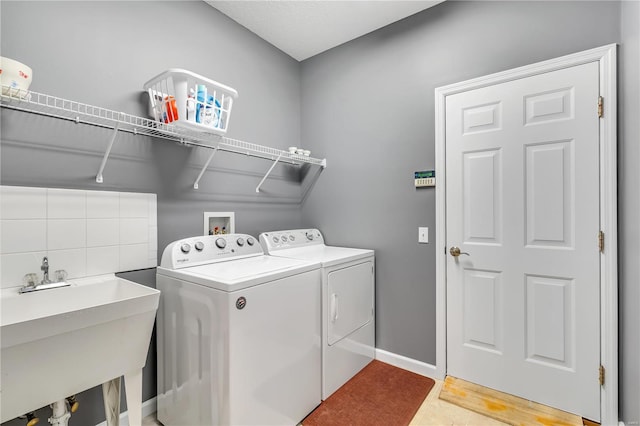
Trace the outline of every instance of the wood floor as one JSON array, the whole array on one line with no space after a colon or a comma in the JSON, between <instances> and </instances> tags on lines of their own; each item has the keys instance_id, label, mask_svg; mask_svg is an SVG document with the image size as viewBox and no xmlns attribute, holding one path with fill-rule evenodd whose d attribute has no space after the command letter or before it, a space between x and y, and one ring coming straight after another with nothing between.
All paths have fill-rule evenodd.
<instances>
[{"instance_id":1,"label":"wood floor","mask_svg":"<svg viewBox=\"0 0 640 426\"><path fill-rule=\"evenodd\" d=\"M481 386L448 375L445 380L439 398L461 406L473 411L484 414L511 425L545 426L549 425L562 426L583 426L583 421L581 417L518 397Z\"/></svg>"},{"instance_id":2,"label":"wood floor","mask_svg":"<svg viewBox=\"0 0 640 426\"><path fill-rule=\"evenodd\" d=\"M429 394L412 420L410 426L503 426L507 424L492 418L485 416L438 398L444 383L442 380L435 380L436 384Z\"/></svg>"}]
</instances>

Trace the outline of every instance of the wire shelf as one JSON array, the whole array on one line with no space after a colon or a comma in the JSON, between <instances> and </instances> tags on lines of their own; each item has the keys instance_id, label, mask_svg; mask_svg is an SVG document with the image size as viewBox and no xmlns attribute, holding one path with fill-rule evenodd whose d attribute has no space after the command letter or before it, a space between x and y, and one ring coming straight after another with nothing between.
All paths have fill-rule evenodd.
<instances>
[{"instance_id":1,"label":"wire shelf","mask_svg":"<svg viewBox=\"0 0 640 426\"><path fill-rule=\"evenodd\" d=\"M171 124L167 124L150 119L69 100L54 96L31 91L20 90L6 86L2 86L0 107L20 111L58 118L135 134L171 140L189 145L235 153L298 165L306 163L326 167L326 159L319 159L251 143L214 134L200 132L191 130Z\"/></svg>"}]
</instances>

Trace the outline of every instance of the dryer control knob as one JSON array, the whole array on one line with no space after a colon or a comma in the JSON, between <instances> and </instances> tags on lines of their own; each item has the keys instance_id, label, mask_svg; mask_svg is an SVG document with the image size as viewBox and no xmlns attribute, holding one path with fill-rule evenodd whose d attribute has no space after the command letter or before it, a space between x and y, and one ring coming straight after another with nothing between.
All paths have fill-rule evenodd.
<instances>
[{"instance_id":1,"label":"dryer control knob","mask_svg":"<svg viewBox=\"0 0 640 426\"><path fill-rule=\"evenodd\" d=\"M215 243L218 248L223 249L226 247L226 240L223 238L220 238L216 239Z\"/></svg>"},{"instance_id":2,"label":"dryer control knob","mask_svg":"<svg viewBox=\"0 0 640 426\"><path fill-rule=\"evenodd\" d=\"M288 236L284 235L281 237L281 241L284 243L288 242L287 241L287 237Z\"/></svg>"},{"instance_id":3,"label":"dryer control knob","mask_svg":"<svg viewBox=\"0 0 640 426\"><path fill-rule=\"evenodd\" d=\"M185 254L186 254L190 252L191 248L190 244L186 243L185 243L181 245L181 251Z\"/></svg>"},{"instance_id":4,"label":"dryer control knob","mask_svg":"<svg viewBox=\"0 0 640 426\"><path fill-rule=\"evenodd\" d=\"M289 234L289 239L291 242L295 241L295 237L292 233L290 236Z\"/></svg>"},{"instance_id":5,"label":"dryer control knob","mask_svg":"<svg viewBox=\"0 0 640 426\"><path fill-rule=\"evenodd\" d=\"M254 244L254 239L250 237L248 238L247 239L247 243L249 246L253 246Z\"/></svg>"},{"instance_id":6,"label":"dryer control knob","mask_svg":"<svg viewBox=\"0 0 640 426\"><path fill-rule=\"evenodd\" d=\"M273 236L272 239L274 243L278 243L279 241L279 237L275 236Z\"/></svg>"},{"instance_id":7,"label":"dryer control knob","mask_svg":"<svg viewBox=\"0 0 640 426\"><path fill-rule=\"evenodd\" d=\"M312 240L314 239L314 235L311 231L307 231L309 232L306 232L306 236L308 240Z\"/></svg>"},{"instance_id":8,"label":"dryer control knob","mask_svg":"<svg viewBox=\"0 0 640 426\"><path fill-rule=\"evenodd\" d=\"M196 242L194 246L197 251L202 251L204 248L205 247L203 242L199 241L197 242Z\"/></svg>"},{"instance_id":9,"label":"dryer control knob","mask_svg":"<svg viewBox=\"0 0 640 426\"><path fill-rule=\"evenodd\" d=\"M246 241L242 238L238 238L236 242L238 246L242 247L243 245L244 247L245 242Z\"/></svg>"}]
</instances>

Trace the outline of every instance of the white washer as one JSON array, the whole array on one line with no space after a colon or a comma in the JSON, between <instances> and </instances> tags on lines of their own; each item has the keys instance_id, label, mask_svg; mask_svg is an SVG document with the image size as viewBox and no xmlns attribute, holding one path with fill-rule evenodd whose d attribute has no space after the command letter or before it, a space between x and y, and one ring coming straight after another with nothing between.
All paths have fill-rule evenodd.
<instances>
[{"instance_id":1,"label":"white washer","mask_svg":"<svg viewBox=\"0 0 640 426\"><path fill-rule=\"evenodd\" d=\"M258 242L251 235L229 234L188 238L168 244L157 272L157 288L162 291L157 323L158 373L158 418L165 426L256 425L296 425L321 402L320 297L321 272L319 263L267 256Z\"/></svg>"},{"instance_id":2,"label":"white washer","mask_svg":"<svg viewBox=\"0 0 640 426\"><path fill-rule=\"evenodd\" d=\"M260 242L267 253L274 256L322 263L322 399L326 399L341 386L375 358L375 285L374 250L329 246L325 245L322 234L316 229L299 229L264 233L260 234Z\"/></svg>"}]
</instances>

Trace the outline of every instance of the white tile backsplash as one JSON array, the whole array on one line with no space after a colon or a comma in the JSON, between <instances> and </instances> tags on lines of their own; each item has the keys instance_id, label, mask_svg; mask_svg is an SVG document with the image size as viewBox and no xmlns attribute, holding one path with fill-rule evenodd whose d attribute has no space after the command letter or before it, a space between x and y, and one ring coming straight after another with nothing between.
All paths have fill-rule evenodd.
<instances>
[{"instance_id":1,"label":"white tile backsplash","mask_svg":"<svg viewBox=\"0 0 640 426\"><path fill-rule=\"evenodd\" d=\"M47 217L50 219L55 219L86 218L86 191L71 190L65 189L47 189Z\"/></svg>"},{"instance_id":2,"label":"white tile backsplash","mask_svg":"<svg viewBox=\"0 0 640 426\"><path fill-rule=\"evenodd\" d=\"M120 245L120 271L127 271L146 268L148 264L148 244L144 244L124 245Z\"/></svg>"},{"instance_id":3,"label":"white tile backsplash","mask_svg":"<svg viewBox=\"0 0 640 426\"><path fill-rule=\"evenodd\" d=\"M154 267L159 265L155 264L157 263L157 250L149 250L148 255L148 260L150 260L153 264L154 262Z\"/></svg>"},{"instance_id":4,"label":"white tile backsplash","mask_svg":"<svg viewBox=\"0 0 640 426\"><path fill-rule=\"evenodd\" d=\"M157 250L157 226L149 226L148 230L149 230L148 240L149 246L149 250Z\"/></svg>"},{"instance_id":5,"label":"white tile backsplash","mask_svg":"<svg viewBox=\"0 0 640 426\"><path fill-rule=\"evenodd\" d=\"M119 261L120 257L120 246L110 246L108 247L93 247L87 248L87 276L101 275L102 274L111 273L115 271L120 271Z\"/></svg>"},{"instance_id":6,"label":"white tile backsplash","mask_svg":"<svg viewBox=\"0 0 640 426\"><path fill-rule=\"evenodd\" d=\"M157 226L157 198L156 194L149 194L148 210L149 226Z\"/></svg>"},{"instance_id":7,"label":"white tile backsplash","mask_svg":"<svg viewBox=\"0 0 640 426\"><path fill-rule=\"evenodd\" d=\"M51 278L58 269L67 269L69 279L157 266L157 198L156 194L61 189L0 186L0 288L21 286L23 276L27 273L37 273L41 276L40 266L44 256L49 256Z\"/></svg>"},{"instance_id":8,"label":"white tile backsplash","mask_svg":"<svg viewBox=\"0 0 640 426\"><path fill-rule=\"evenodd\" d=\"M87 218L120 218L119 210L120 197L118 192L96 191L87 191L86 198L87 208L86 206Z\"/></svg>"},{"instance_id":9,"label":"white tile backsplash","mask_svg":"<svg viewBox=\"0 0 640 426\"><path fill-rule=\"evenodd\" d=\"M147 218L149 214L149 204L148 197L144 194L146 196L140 196L143 194L129 193L120 193L120 218Z\"/></svg>"},{"instance_id":10,"label":"white tile backsplash","mask_svg":"<svg viewBox=\"0 0 640 426\"><path fill-rule=\"evenodd\" d=\"M61 250L52 250L48 251L49 266L50 266L49 274L52 280L54 279L56 270L66 270L68 279L78 278L87 276L87 270L86 248L79 248L81 249Z\"/></svg>"},{"instance_id":11,"label":"white tile backsplash","mask_svg":"<svg viewBox=\"0 0 640 426\"><path fill-rule=\"evenodd\" d=\"M111 219L87 219L87 247L112 246L118 245L120 242L120 221L116 218Z\"/></svg>"},{"instance_id":12,"label":"white tile backsplash","mask_svg":"<svg viewBox=\"0 0 640 426\"><path fill-rule=\"evenodd\" d=\"M87 244L86 235L86 219L49 219L47 222L47 249L52 250L86 248Z\"/></svg>"},{"instance_id":13,"label":"white tile backsplash","mask_svg":"<svg viewBox=\"0 0 640 426\"><path fill-rule=\"evenodd\" d=\"M0 255L0 280L3 288L8 287L23 286L23 277L28 273L37 273L41 280L43 272L39 269L42 264L42 259L46 256L46 252L35 252Z\"/></svg>"},{"instance_id":14,"label":"white tile backsplash","mask_svg":"<svg viewBox=\"0 0 640 426\"><path fill-rule=\"evenodd\" d=\"M136 244L148 242L149 233L148 228L148 218L120 218L120 244Z\"/></svg>"},{"instance_id":15,"label":"white tile backsplash","mask_svg":"<svg viewBox=\"0 0 640 426\"><path fill-rule=\"evenodd\" d=\"M44 188L18 187L2 186L0 189L0 219L46 219L47 215L47 190Z\"/></svg>"},{"instance_id":16,"label":"white tile backsplash","mask_svg":"<svg viewBox=\"0 0 640 426\"><path fill-rule=\"evenodd\" d=\"M2 220L0 224L0 254L18 253L40 251L46 250L47 229L46 224L46 220L40 219L34 219L32 220Z\"/></svg>"}]
</instances>

